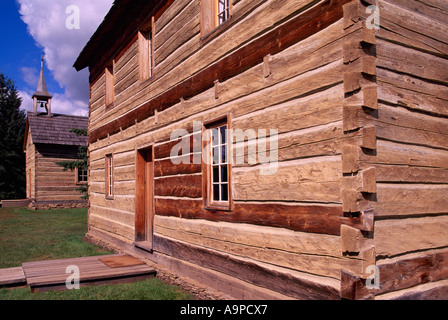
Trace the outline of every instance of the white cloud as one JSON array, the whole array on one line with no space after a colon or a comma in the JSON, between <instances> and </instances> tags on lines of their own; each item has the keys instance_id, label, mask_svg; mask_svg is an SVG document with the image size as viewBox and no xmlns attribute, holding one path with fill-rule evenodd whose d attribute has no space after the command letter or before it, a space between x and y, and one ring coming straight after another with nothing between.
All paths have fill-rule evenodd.
<instances>
[{"instance_id":1,"label":"white cloud","mask_svg":"<svg viewBox=\"0 0 448 320\"><path fill-rule=\"evenodd\" d=\"M19 0L21 18L27 25L28 31L44 52L46 66L52 73L53 77L65 91L63 95L53 93L52 111L72 114L82 112L86 113L88 109L88 70L76 71L72 66L84 46L93 34L112 5L113 0L99 0L95 1L89 0ZM65 11L70 4L79 7L79 29L68 29L65 22L71 16ZM21 71L26 83L31 82L30 71L25 68ZM27 98L25 96L23 105L25 109L29 109ZM29 86L34 89L37 82ZM23 95L29 94L22 91ZM68 106L71 102L72 107Z\"/></svg>"}]
</instances>

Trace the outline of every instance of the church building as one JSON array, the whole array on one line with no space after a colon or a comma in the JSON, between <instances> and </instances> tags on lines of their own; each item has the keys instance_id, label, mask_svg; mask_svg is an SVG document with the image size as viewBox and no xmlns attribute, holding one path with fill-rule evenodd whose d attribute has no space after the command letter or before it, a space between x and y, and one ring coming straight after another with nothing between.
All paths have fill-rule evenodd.
<instances>
[{"instance_id":1,"label":"church building","mask_svg":"<svg viewBox=\"0 0 448 320\"><path fill-rule=\"evenodd\" d=\"M65 171L57 162L74 160L79 159L79 147L87 145L87 136L78 136L69 130L76 129L87 129L88 123L88 117L55 114L51 112L52 95L48 92L44 75L42 57L41 62L41 69L36 92L33 95L33 113L28 111L23 149L26 154L26 195L30 202L30 207L40 209L63 207L83 207L87 206L87 200L81 199L82 195L77 189L81 185L87 183L87 170L78 169ZM38 112L39 107L45 108L45 112Z\"/></svg>"}]
</instances>

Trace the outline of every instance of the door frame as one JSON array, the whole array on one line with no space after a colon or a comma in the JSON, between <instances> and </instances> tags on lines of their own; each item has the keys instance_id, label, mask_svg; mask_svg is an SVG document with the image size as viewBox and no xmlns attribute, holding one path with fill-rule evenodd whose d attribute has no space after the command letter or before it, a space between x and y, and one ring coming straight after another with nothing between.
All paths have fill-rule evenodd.
<instances>
[{"instance_id":1,"label":"door frame","mask_svg":"<svg viewBox=\"0 0 448 320\"><path fill-rule=\"evenodd\" d=\"M149 252L153 252L154 214L154 147L152 145L136 150L135 181L135 238L134 245Z\"/></svg>"}]
</instances>

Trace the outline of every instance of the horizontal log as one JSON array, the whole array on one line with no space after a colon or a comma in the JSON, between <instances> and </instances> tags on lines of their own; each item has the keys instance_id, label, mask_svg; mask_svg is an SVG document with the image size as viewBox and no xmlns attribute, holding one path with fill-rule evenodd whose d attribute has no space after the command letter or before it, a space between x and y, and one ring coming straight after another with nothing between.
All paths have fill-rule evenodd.
<instances>
[{"instance_id":1,"label":"horizontal log","mask_svg":"<svg viewBox=\"0 0 448 320\"><path fill-rule=\"evenodd\" d=\"M114 209L125 211L134 212L135 210L135 195L115 195L113 200L106 199L104 187L102 189L102 193L94 192L90 189L89 198L91 206L91 212L96 212L93 208L94 206L105 207L111 207Z\"/></svg>"},{"instance_id":2,"label":"horizontal log","mask_svg":"<svg viewBox=\"0 0 448 320\"><path fill-rule=\"evenodd\" d=\"M377 182L399 182L431 184L434 183L448 183L448 169L441 168L421 167L410 166L396 165L373 165L375 168Z\"/></svg>"},{"instance_id":3,"label":"horizontal log","mask_svg":"<svg viewBox=\"0 0 448 320\"><path fill-rule=\"evenodd\" d=\"M427 53L423 53L418 51L381 40L378 40L376 45L377 51L377 58L376 62L378 67L397 71L398 72L408 74L434 82L446 85L448 82L448 78L445 71L448 66L448 62L444 59Z\"/></svg>"},{"instance_id":4,"label":"horizontal log","mask_svg":"<svg viewBox=\"0 0 448 320\"><path fill-rule=\"evenodd\" d=\"M338 280L340 275L341 261L340 257L331 257L314 254L309 255L293 253L276 250L269 248L263 248L248 246L244 244L239 244L223 242L215 239L205 238L195 233L187 233L180 230L174 230L161 227L155 227L156 235L160 235L180 240L187 243L227 253L248 259L252 259L277 266L299 271L304 271L311 274L329 277Z\"/></svg>"},{"instance_id":5,"label":"horizontal log","mask_svg":"<svg viewBox=\"0 0 448 320\"><path fill-rule=\"evenodd\" d=\"M422 215L446 213L448 206L448 198L444 196L448 190L448 185L433 185L411 184L391 184L377 183L377 197L378 201L376 205L376 215L380 217L393 216L399 216Z\"/></svg>"},{"instance_id":6,"label":"horizontal log","mask_svg":"<svg viewBox=\"0 0 448 320\"><path fill-rule=\"evenodd\" d=\"M198 173L202 172L202 165L199 163L194 163L194 155L186 155L188 156L181 157L174 159L181 162L174 164L172 159L159 160L154 162L154 176L157 177L173 175L182 174L191 174Z\"/></svg>"},{"instance_id":7,"label":"horizontal log","mask_svg":"<svg viewBox=\"0 0 448 320\"><path fill-rule=\"evenodd\" d=\"M378 295L374 298L377 300L410 300L414 301L421 300L445 300L448 295L448 280L441 280L439 281L431 282L406 289L400 290L396 292L387 293L382 295Z\"/></svg>"},{"instance_id":8,"label":"horizontal log","mask_svg":"<svg viewBox=\"0 0 448 320\"><path fill-rule=\"evenodd\" d=\"M425 147L380 140L377 141L377 152L375 156L363 153L360 159L362 162L369 163L391 165L406 165L426 167L441 168L448 169L448 152L444 150L434 149Z\"/></svg>"},{"instance_id":9,"label":"horizontal log","mask_svg":"<svg viewBox=\"0 0 448 320\"><path fill-rule=\"evenodd\" d=\"M99 215L93 214L89 214L89 225L95 228L114 234L121 236L130 240L134 240L135 231L134 230L134 226L129 225L121 223L111 220L105 218Z\"/></svg>"},{"instance_id":10,"label":"horizontal log","mask_svg":"<svg viewBox=\"0 0 448 320\"><path fill-rule=\"evenodd\" d=\"M448 30L447 26L443 22L437 20L443 17L447 13L437 12L437 7L433 7L425 3L418 3L414 1L408 1L406 4L401 0L399 2L379 1L378 5L381 13L381 28L378 32L378 36L407 46L425 50L440 55L448 56L448 38L446 35ZM390 30L390 33L383 32Z\"/></svg>"},{"instance_id":11,"label":"horizontal log","mask_svg":"<svg viewBox=\"0 0 448 320\"><path fill-rule=\"evenodd\" d=\"M115 207L115 201L113 207L109 206L104 207L99 205L93 204L91 202L90 209L90 214L101 217L115 223L129 225L127 226L133 227L135 222L134 213L127 210L121 210ZM95 224L91 222L91 225L95 225Z\"/></svg>"},{"instance_id":12,"label":"horizontal log","mask_svg":"<svg viewBox=\"0 0 448 320\"><path fill-rule=\"evenodd\" d=\"M198 198L202 197L202 175L186 175L184 176L179 176L158 178L154 180L154 195L159 196L174 196L183 197Z\"/></svg>"},{"instance_id":13,"label":"horizontal log","mask_svg":"<svg viewBox=\"0 0 448 320\"><path fill-rule=\"evenodd\" d=\"M220 252L200 247L194 246L165 237L154 236L154 250L158 252L221 272L256 285L270 289L292 297L306 299L339 299L339 290L331 285L322 278L309 276L299 277L290 271L278 268L273 268L266 265L245 259L238 258L232 255L219 253Z\"/></svg>"},{"instance_id":14,"label":"horizontal log","mask_svg":"<svg viewBox=\"0 0 448 320\"><path fill-rule=\"evenodd\" d=\"M329 124L278 135L277 137L269 135L272 132L267 132L268 134L268 139L262 138L248 142L240 143L236 143L233 148L232 163L234 168L258 165L265 161L263 156L270 155L277 152L278 162L322 156L332 156L341 154L341 145L345 138L342 135L342 122L336 122ZM277 139L277 147L272 143L273 139ZM266 146L266 152L264 152L264 146Z\"/></svg>"},{"instance_id":15,"label":"horizontal log","mask_svg":"<svg viewBox=\"0 0 448 320\"><path fill-rule=\"evenodd\" d=\"M396 291L435 281L441 280L448 277L448 251L443 251L426 252L418 253L411 257L404 258L404 257L394 259L390 261L388 260L382 261L378 263L380 278L380 289L376 294L384 294L384 293Z\"/></svg>"},{"instance_id":16,"label":"horizontal log","mask_svg":"<svg viewBox=\"0 0 448 320\"><path fill-rule=\"evenodd\" d=\"M396 104L402 105L408 108L414 109L445 116L448 114L446 108L442 108L448 99L448 94L445 89L444 85L428 82L409 74L399 73L379 67L377 69L377 75L379 99Z\"/></svg>"},{"instance_id":17,"label":"horizontal log","mask_svg":"<svg viewBox=\"0 0 448 320\"><path fill-rule=\"evenodd\" d=\"M337 107L342 103L342 86L336 86L315 94L290 101L238 117L232 118L232 127L234 130L239 129L244 131L247 130L258 130L277 129L279 134L282 133L331 123L342 119L342 109ZM306 117L307 121L303 121Z\"/></svg>"},{"instance_id":18,"label":"horizontal log","mask_svg":"<svg viewBox=\"0 0 448 320\"><path fill-rule=\"evenodd\" d=\"M177 217L156 215L154 219L155 226L176 232L183 232L200 236L203 239L214 239L225 244L228 243L234 243L259 248L266 248L293 253L302 254L318 254L324 256L340 257L341 253L340 248L340 238L338 236L300 232L279 228L264 226L234 223L219 221L220 222L196 219L185 219ZM181 235L172 237L182 240Z\"/></svg>"},{"instance_id":19,"label":"horizontal log","mask_svg":"<svg viewBox=\"0 0 448 320\"><path fill-rule=\"evenodd\" d=\"M181 155L180 147L184 145L184 141L189 141L185 145L188 149L188 153L193 152L201 152L202 143L201 142L201 132L195 134L188 137L184 137L176 138L176 140L169 141L161 144L156 145L154 148L154 159L159 159L166 158L170 157L174 147L178 146L175 150L180 152L174 155ZM186 128L184 132L188 132Z\"/></svg>"},{"instance_id":20,"label":"horizontal log","mask_svg":"<svg viewBox=\"0 0 448 320\"><path fill-rule=\"evenodd\" d=\"M448 238L445 233L448 229L448 216L437 216L433 217L409 218L402 219L384 220L379 220L375 222L375 247L378 260L392 257L407 253L425 250L429 250L435 248L448 247Z\"/></svg>"},{"instance_id":21,"label":"horizontal log","mask_svg":"<svg viewBox=\"0 0 448 320\"><path fill-rule=\"evenodd\" d=\"M156 215L178 217L189 219L202 219L210 221L219 221L250 224L283 228L297 231L310 232L322 234L340 235L340 224L355 224L360 222L355 219L343 217L342 207L338 206L295 204L288 205L284 204L266 203L246 203L234 202L233 212L216 210L204 209L202 200L190 200L183 198L174 199L160 198L155 197L155 211Z\"/></svg>"},{"instance_id":22,"label":"horizontal log","mask_svg":"<svg viewBox=\"0 0 448 320\"><path fill-rule=\"evenodd\" d=\"M247 168L241 167L232 170L234 199L247 201L256 200L276 200L303 201L333 203L341 203L340 194L341 181L342 174L340 156L334 156L273 163L266 165ZM272 170L265 175L261 170Z\"/></svg>"}]
</instances>

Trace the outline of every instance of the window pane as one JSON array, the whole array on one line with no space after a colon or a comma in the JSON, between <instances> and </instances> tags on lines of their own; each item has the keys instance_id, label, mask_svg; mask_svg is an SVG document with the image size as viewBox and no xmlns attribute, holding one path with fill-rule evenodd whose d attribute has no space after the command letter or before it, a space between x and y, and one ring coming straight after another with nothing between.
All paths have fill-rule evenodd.
<instances>
[{"instance_id":1,"label":"window pane","mask_svg":"<svg viewBox=\"0 0 448 320\"><path fill-rule=\"evenodd\" d=\"M228 146L224 145L222 146L221 147L221 163L223 164L227 163L227 147Z\"/></svg>"},{"instance_id":2,"label":"window pane","mask_svg":"<svg viewBox=\"0 0 448 320\"><path fill-rule=\"evenodd\" d=\"M227 167L225 164L225 166L221 166L221 182L228 182L228 178Z\"/></svg>"},{"instance_id":3,"label":"window pane","mask_svg":"<svg viewBox=\"0 0 448 320\"><path fill-rule=\"evenodd\" d=\"M228 197L228 184L222 184L221 187L221 198L222 196L221 200L223 201L227 201L229 200Z\"/></svg>"},{"instance_id":4,"label":"window pane","mask_svg":"<svg viewBox=\"0 0 448 320\"><path fill-rule=\"evenodd\" d=\"M212 151L213 155L213 164L219 164L219 147L213 147Z\"/></svg>"},{"instance_id":5,"label":"window pane","mask_svg":"<svg viewBox=\"0 0 448 320\"><path fill-rule=\"evenodd\" d=\"M219 144L219 138L218 133L219 135L218 128L214 128L213 130L212 128L212 146L215 146Z\"/></svg>"},{"instance_id":6,"label":"window pane","mask_svg":"<svg viewBox=\"0 0 448 320\"><path fill-rule=\"evenodd\" d=\"M220 200L219 195L219 189L220 185L218 184L213 184L213 200L218 201Z\"/></svg>"},{"instance_id":7,"label":"window pane","mask_svg":"<svg viewBox=\"0 0 448 320\"><path fill-rule=\"evenodd\" d=\"M220 132L221 140L221 144L226 144L226 126L223 126L219 128Z\"/></svg>"},{"instance_id":8,"label":"window pane","mask_svg":"<svg viewBox=\"0 0 448 320\"><path fill-rule=\"evenodd\" d=\"M219 166L214 166L213 169L213 180L211 180L215 183L221 182L219 180Z\"/></svg>"}]
</instances>

